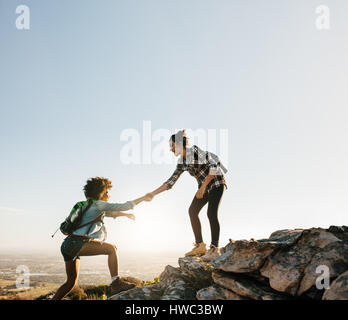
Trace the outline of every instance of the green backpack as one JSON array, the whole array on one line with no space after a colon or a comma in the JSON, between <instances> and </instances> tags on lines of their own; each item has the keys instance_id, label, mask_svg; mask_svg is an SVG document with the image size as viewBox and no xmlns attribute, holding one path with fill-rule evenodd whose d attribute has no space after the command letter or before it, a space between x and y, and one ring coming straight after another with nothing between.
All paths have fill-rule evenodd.
<instances>
[{"instance_id":1,"label":"green backpack","mask_svg":"<svg viewBox=\"0 0 348 320\"><path fill-rule=\"evenodd\" d=\"M84 214L91 206L94 200L90 199L87 201L78 202L73 208L69 215L64 222L61 223L60 227L60 231L65 235L69 235L73 233L77 228L80 228L91 223L91 222L87 224L80 226L81 221Z\"/></svg>"},{"instance_id":2,"label":"green backpack","mask_svg":"<svg viewBox=\"0 0 348 320\"><path fill-rule=\"evenodd\" d=\"M91 206L96 200L90 199L86 200L88 201L83 201L76 203L69 215L61 224L59 228L61 232L65 235L71 235L74 231L87 225L91 225L86 234L88 234L93 224L98 221L102 221L102 215L91 221L82 225L80 225L82 218L84 214ZM55 233L52 235L52 239L58 230L59 229L57 229Z\"/></svg>"}]
</instances>

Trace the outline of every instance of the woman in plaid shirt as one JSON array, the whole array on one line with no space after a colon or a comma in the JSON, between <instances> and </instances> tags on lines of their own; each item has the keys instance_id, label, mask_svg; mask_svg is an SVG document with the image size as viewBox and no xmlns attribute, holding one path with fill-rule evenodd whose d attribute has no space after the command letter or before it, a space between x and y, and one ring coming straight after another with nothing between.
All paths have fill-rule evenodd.
<instances>
[{"instance_id":1,"label":"woman in plaid shirt","mask_svg":"<svg viewBox=\"0 0 348 320\"><path fill-rule=\"evenodd\" d=\"M189 212L191 223L195 238L195 242L194 247L191 251L186 253L185 256L202 256L203 260L208 261L220 254L218 246L220 230L218 218L218 209L226 184L224 175L227 171L220 162L218 157L214 154L209 152L205 152L195 145L187 149L187 139L185 130L182 130L177 133L172 135L170 139L170 149L176 156L180 156L175 170L171 177L159 188L148 194L152 197L166 190L170 190L183 172L188 171L192 176L196 178L198 185L198 190L195 195L189 208ZM201 225L199 218L199 212L208 202L208 210L207 212L210 224L211 232L211 244L208 252L202 238Z\"/></svg>"}]
</instances>

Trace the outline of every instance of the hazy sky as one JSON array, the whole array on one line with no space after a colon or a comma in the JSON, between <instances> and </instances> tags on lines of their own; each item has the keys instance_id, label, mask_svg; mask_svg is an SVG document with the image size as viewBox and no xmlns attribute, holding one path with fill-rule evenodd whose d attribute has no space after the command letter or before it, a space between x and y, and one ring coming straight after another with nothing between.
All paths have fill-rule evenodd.
<instances>
[{"instance_id":1,"label":"hazy sky","mask_svg":"<svg viewBox=\"0 0 348 320\"><path fill-rule=\"evenodd\" d=\"M221 246L230 239L264 238L276 230L290 228L325 227L331 225L347 225L348 195L347 105L348 55L348 5L347 1L282 0L249 1L215 0L150 0L58 1L0 0L0 174L0 250L15 249L58 251L63 237L59 232L52 240L51 235L68 214L76 202L84 199L82 188L87 178L94 176L107 176L114 182L110 201L121 202L133 199L161 185L173 172L175 164L149 164L125 165L120 159L120 152L125 143L119 139L123 130L135 128L142 135L143 121L151 121L152 129L165 129L171 132L178 128L228 130L228 187L220 206ZM109 241L115 243L121 251L189 251L194 240L188 216L188 208L197 188L196 181L186 172L171 191L161 194L150 203L142 203L134 210L138 221L105 219ZM316 6L327 3L331 14L331 29L319 31L316 27ZM30 7L30 30L16 30L16 6L24 3ZM204 241L210 244L210 232L205 208L201 213Z\"/></svg>"}]
</instances>

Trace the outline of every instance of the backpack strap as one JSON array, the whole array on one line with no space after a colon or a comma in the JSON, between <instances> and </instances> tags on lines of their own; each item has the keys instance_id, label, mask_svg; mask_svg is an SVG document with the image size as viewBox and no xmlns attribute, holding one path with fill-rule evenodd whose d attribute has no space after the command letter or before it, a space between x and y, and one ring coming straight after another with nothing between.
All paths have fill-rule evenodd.
<instances>
[{"instance_id":1,"label":"backpack strap","mask_svg":"<svg viewBox=\"0 0 348 320\"><path fill-rule=\"evenodd\" d=\"M97 218L90 222L83 225L84 226L88 225L88 224L90 225L86 233L84 234L87 235L88 235L92 226L93 226L93 224L100 221L101 222L104 224L103 219L102 221L102 216L105 214L102 214L97 217Z\"/></svg>"},{"instance_id":2,"label":"backpack strap","mask_svg":"<svg viewBox=\"0 0 348 320\"><path fill-rule=\"evenodd\" d=\"M104 225L102 218L104 215L105 214L101 214L95 219L89 222L82 225L79 225L78 228L79 229L88 225L90 225L85 235L88 235L93 224L99 221L103 223ZM82 219L83 214L90 208L93 203L93 200L91 199L87 200L91 202L88 203L88 205L84 211L83 212L81 218Z\"/></svg>"},{"instance_id":3,"label":"backpack strap","mask_svg":"<svg viewBox=\"0 0 348 320\"><path fill-rule=\"evenodd\" d=\"M87 205L83 211L81 213L81 221L83 217L83 216L88 210L91 207L93 203L93 199L88 199L87 204ZM84 226L88 224L85 224L81 226L78 226L78 230L79 229ZM82 205L81 207L77 204L78 207L82 208ZM75 230L77 230L76 228Z\"/></svg>"}]
</instances>

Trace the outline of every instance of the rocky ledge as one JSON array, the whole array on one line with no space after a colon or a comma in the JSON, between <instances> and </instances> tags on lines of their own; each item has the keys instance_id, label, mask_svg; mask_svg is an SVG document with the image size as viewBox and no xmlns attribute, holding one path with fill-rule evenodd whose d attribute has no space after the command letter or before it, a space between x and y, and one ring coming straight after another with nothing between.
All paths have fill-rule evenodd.
<instances>
[{"instance_id":1,"label":"rocky ledge","mask_svg":"<svg viewBox=\"0 0 348 320\"><path fill-rule=\"evenodd\" d=\"M159 278L159 282L151 285L133 289L110 297L111 300L190 300L194 299L203 300L287 300L291 299L318 300L348 300L348 227L331 226L327 229L318 228L286 230L282 230L272 233L268 239L231 241L222 250L222 254L208 263L203 262L199 257L191 257L179 258L179 267L166 266Z\"/></svg>"}]
</instances>

